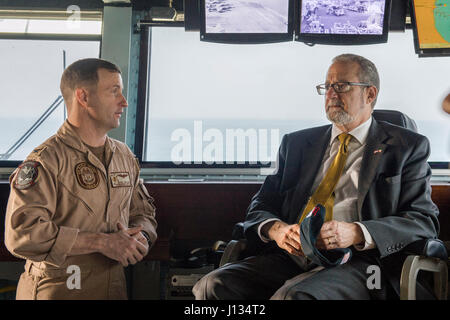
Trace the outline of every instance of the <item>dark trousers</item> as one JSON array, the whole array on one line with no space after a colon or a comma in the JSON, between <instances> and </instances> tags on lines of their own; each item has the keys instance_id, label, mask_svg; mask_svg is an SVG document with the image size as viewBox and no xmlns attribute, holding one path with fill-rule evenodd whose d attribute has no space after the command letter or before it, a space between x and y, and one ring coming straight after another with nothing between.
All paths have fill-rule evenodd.
<instances>
[{"instance_id":1,"label":"dark trousers","mask_svg":"<svg viewBox=\"0 0 450 320\"><path fill-rule=\"evenodd\" d=\"M228 300L243 299L263 300L268 299L294 300L315 299L325 300L360 299L386 299L389 289L385 279L381 275L379 289L369 285L374 274L368 271L368 267L376 265L376 261L372 257L363 255L355 255L345 264L325 269L321 267L310 270L306 270L298 265L286 254L282 252L249 257L241 261L227 264L222 267L211 272L198 281L192 290L197 300L212 299Z\"/></svg>"}]
</instances>

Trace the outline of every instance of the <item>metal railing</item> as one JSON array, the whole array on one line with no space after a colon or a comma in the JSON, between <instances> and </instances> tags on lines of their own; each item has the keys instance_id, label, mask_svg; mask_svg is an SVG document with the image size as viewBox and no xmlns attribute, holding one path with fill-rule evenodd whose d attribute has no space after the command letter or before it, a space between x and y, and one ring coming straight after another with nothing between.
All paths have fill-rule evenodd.
<instances>
[{"instance_id":1,"label":"metal railing","mask_svg":"<svg viewBox=\"0 0 450 320\"><path fill-rule=\"evenodd\" d=\"M8 160L11 156L33 133L57 108L64 100L60 94L56 99L33 124L6 152L7 153L0 154L0 160Z\"/></svg>"}]
</instances>

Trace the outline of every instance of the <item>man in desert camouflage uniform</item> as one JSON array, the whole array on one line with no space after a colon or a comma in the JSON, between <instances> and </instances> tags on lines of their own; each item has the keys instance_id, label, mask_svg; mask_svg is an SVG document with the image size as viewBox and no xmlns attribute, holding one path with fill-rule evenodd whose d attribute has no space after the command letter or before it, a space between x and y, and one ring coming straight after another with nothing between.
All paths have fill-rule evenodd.
<instances>
[{"instance_id":1,"label":"man in desert camouflage uniform","mask_svg":"<svg viewBox=\"0 0 450 320\"><path fill-rule=\"evenodd\" d=\"M120 69L112 63L98 59L83 59L72 64L64 72L61 81L61 89L68 111L68 118L55 135L36 148L10 177L11 188L6 217L5 244L12 254L26 260L25 270L20 278L17 290L17 299L127 299L123 267L141 261L157 238L154 202L139 177L139 164L130 149L123 143L107 136L108 131L119 126L122 112L128 105L122 93L123 88ZM71 276L78 271L79 281L72 281Z\"/></svg>"}]
</instances>

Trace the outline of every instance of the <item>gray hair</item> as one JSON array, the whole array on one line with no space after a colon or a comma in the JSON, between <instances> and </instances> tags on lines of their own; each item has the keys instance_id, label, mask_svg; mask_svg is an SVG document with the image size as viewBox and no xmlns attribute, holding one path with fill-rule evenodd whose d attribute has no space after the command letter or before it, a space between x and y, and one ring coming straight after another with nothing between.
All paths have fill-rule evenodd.
<instances>
[{"instance_id":1,"label":"gray hair","mask_svg":"<svg viewBox=\"0 0 450 320\"><path fill-rule=\"evenodd\" d=\"M378 72L376 67L374 63L367 59L361 56L353 54L342 54L332 59L332 63L357 63L359 66L359 71L358 75L359 81L370 84L371 86L375 86L377 88L377 97L379 92L380 88L380 81ZM377 100L376 96L372 104L372 108L373 110Z\"/></svg>"}]
</instances>

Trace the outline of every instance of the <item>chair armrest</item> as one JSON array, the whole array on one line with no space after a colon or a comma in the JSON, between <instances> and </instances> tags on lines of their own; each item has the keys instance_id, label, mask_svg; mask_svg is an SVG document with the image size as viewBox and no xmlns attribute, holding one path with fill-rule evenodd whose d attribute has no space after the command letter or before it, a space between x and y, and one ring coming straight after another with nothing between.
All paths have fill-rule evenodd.
<instances>
[{"instance_id":1,"label":"chair armrest","mask_svg":"<svg viewBox=\"0 0 450 320\"><path fill-rule=\"evenodd\" d=\"M413 255L417 255L427 257L431 257L438 258L444 261L448 259L448 254L446 248L442 240L436 239L422 239L424 240L419 240L412 243L405 247L403 250L406 254Z\"/></svg>"},{"instance_id":2,"label":"chair armrest","mask_svg":"<svg viewBox=\"0 0 450 320\"><path fill-rule=\"evenodd\" d=\"M241 240L231 240L227 245L222 256L220 261L219 266L220 267L227 263L238 261L241 255L247 247L247 240L243 239L239 239Z\"/></svg>"},{"instance_id":3,"label":"chair armrest","mask_svg":"<svg viewBox=\"0 0 450 320\"><path fill-rule=\"evenodd\" d=\"M448 270L446 261L438 258L420 256L416 255L409 255L403 265L400 282L400 300L416 300L416 281L418 272L422 270L432 272L434 273L434 290L437 299L442 300L447 299L448 285Z\"/></svg>"},{"instance_id":4,"label":"chair armrest","mask_svg":"<svg viewBox=\"0 0 450 320\"><path fill-rule=\"evenodd\" d=\"M244 226L243 222L239 222L235 224L232 231L232 239L244 239L245 237L244 230Z\"/></svg>"},{"instance_id":5,"label":"chair armrest","mask_svg":"<svg viewBox=\"0 0 450 320\"><path fill-rule=\"evenodd\" d=\"M413 242L403 249L403 252L409 255L403 265L400 282L400 300L416 300L416 285L418 272L422 270L425 271L433 272L434 284L434 291L438 300L447 299L448 283L448 271L447 264L448 254L444 243L438 239L424 239Z\"/></svg>"}]
</instances>

